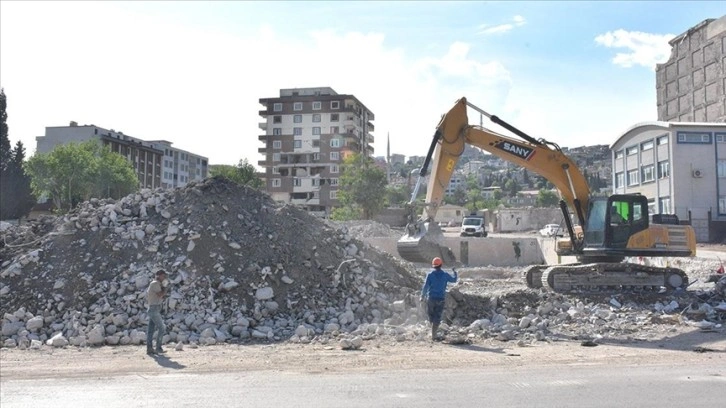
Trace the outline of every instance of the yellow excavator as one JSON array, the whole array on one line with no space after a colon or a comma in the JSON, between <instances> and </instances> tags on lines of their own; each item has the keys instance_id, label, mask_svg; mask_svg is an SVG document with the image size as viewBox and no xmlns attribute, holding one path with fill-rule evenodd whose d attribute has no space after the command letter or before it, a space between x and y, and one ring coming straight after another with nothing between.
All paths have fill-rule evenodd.
<instances>
[{"instance_id":1,"label":"yellow excavator","mask_svg":"<svg viewBox=\"0 0 726 408\"><path fill-rule=\"evenodd\" d=\"M466 145L472 145L543 176L557 188L561 198L559 203L568 235L566 239L557 239L555 250L559 256L574 256L577 262L557 265L534 265L527 269L524 277L529 287L544 287L557 292L582 291L596 291L605 289L670 290L688 287L688 276L681 269L622 262L628 257L695 257L696 247L695 234L691 225L682 225L675 215L649 214L647 197L639 194L618 194L607 197L591 196L587 181L574 162L564 154L557 144L541 139L535 139L494 115L489 114L462 98L442 118L437 127L409 203L408 222L405 235L398 240L397 249L402 258L412 262L428 262L435 256L442 257L447 264L455 262L455 254L442 243L443 233L435 221L435 216L456 165ZM521 138L520 140L468 123L467 108L471 108ZM415 198L430 164L431 168L422 215L417 218Z\"/></svg>"}]
</instances>

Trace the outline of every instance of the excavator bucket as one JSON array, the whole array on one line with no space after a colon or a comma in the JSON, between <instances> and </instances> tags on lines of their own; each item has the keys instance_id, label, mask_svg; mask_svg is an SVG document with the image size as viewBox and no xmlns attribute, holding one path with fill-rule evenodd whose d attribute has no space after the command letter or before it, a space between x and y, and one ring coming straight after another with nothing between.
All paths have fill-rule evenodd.
<instances>
[{"instance_id":1,"label":"excavator bucket","mask_svg":"<svg viewBox=\"0 0 726 408\"><path fill-rule=\"evenodd\" d=\"M406 235L399 239L397 243L397 249L400 256L407 261L415 263L430 263L434 257L440 257L445 264L453 265L456 261L456 257L451 249L442 244L443 238L443 233L439 226L434 222L419 222L408 225Z\"/></svg>"}]
</instances>

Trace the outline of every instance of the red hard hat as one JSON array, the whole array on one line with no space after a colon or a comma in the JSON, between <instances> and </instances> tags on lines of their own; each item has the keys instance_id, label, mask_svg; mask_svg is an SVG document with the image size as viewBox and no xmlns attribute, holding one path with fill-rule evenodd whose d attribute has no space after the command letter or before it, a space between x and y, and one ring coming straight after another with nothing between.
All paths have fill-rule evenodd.
<instances>
[{"instance_id":1,"label":"red hard hat","mask_svg":"<svg viewBox=\"0 0 726 408\"><path fill-rule=\"evenodd\" d=\"M432 261L432 266L434 267L438 267L442 266L443 262L441 258L439 257L434 257Z\"/></svg>"}]
</instances>

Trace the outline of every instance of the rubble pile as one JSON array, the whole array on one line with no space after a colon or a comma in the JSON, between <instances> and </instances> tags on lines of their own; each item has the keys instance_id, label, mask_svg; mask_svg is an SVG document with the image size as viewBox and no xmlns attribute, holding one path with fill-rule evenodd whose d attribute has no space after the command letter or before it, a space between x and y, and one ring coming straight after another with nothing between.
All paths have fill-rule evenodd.
<instances>
[{"instance_id":1,"label":"rubble pile","mask_svg":"<svg viewBox=\"0 0 726 408\"><path fill-rule=\"evenodd\" d=\"M365 221L356 220L352 221L329 221L330 225L339 228L346 228L350 235L358 239L383 237L388 238L400 238L404 233L403 229L396 230L385 224L374 221Z\"/></svg>"},{"instance_id":2,"label":"rubble pile","mask_svg":"<svg viewBox=\"0 0 726 408\"><path fill-rule=\"evenodd\" d=\"M0 278L0 312L3 316L1 344L27 347L40 342L57 345L141 344L145 339L146 314L145 291L156 270L164 268L170 276L171 292L164 307L167 329L165 341L206 344L252 338L303 341L322 335L338 336L355 330L361 323L383 324L395 314L394 302L418 290L421 280L405 264L352 238L345 229L335 229L296 207L276 204L268 195L217 177L174 190L145 190L116 201L91 199L63 217L41 223L51 233L26 236L10 228L2 232L7 241L28 246L3 248Z\"/></svg>"}]
</instances>

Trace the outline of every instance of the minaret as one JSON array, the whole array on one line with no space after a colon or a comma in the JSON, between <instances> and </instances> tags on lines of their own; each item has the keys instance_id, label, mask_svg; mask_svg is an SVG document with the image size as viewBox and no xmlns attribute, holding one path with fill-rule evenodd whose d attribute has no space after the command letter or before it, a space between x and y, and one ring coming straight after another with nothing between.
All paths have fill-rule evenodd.
<instances>
[{"instance_id":1,"label":"minaret","mask_svg":"<svg viewBox=\"0 0 726 408\"><path fill-rule=\"evenodd\" d=\"M390 185L391 179L391 170L390 143L390 132L388 132L387 137L387 152L386 161L387 177L387 181Z\"/></svg>"}]
</instances>

